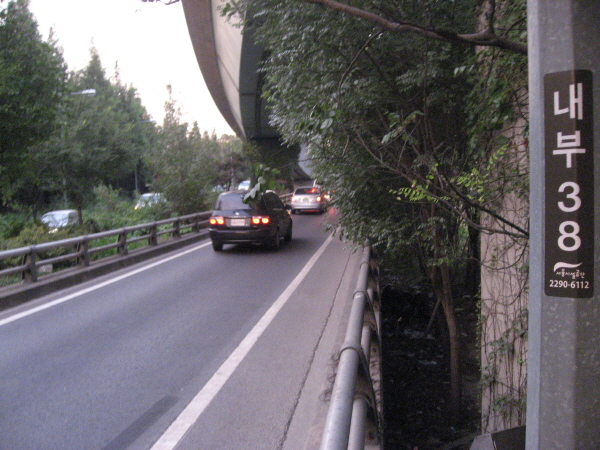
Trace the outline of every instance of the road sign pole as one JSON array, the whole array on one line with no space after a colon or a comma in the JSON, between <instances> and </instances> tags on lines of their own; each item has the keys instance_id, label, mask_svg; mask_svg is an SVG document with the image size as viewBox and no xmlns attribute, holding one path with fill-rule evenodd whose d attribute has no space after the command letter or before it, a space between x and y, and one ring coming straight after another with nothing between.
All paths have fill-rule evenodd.
<instances>
[{"instance_id":1,"label":"road sign pole","mask_svg":"<svg viewBox=\"0 0 600 450\"><path fill-rule=\"evenodd\" d=\"M570 449L600 449L600 244L600 218L595 218L595 211L600 212L600 192L594 187L600 183L600 138L600 2L596 0L528 0L528 23L530 87L531 237L527 419L526 450Z\"/></svg>"}]
</instances>

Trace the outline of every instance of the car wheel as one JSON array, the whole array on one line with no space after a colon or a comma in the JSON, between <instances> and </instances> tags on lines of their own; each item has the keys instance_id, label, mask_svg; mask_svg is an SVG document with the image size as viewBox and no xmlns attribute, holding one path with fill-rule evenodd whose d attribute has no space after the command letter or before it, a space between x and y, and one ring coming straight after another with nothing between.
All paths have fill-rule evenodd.
<instances>
[{"instance_id":1,"label":"car wheel","mask_svg":"<svg viewBox=\"0 0 600 450\"><path fill-rule=\"evenodd\" d=\"M212 241L212 245L213 249L215 252L219 252L222 251L223 247L223 244L218 242Z\"/></svg>"},{"instance_id":2,"label":"car wheel","mask_svg":"<svg viewBox=\"0 0 600 450\"><path fill-rule=\"evenodd\" d=\"M281 247L281 237L280 233L279 228L277 228L271 242L270 246L272 250L276 251L280 249Z\"/></svg>"},{"instance_id":3,"label":"car wheel","mask_svg":"<svg viewBox=\"0 0 600 450\"><path fill-rule=\"evenodd\" d=\"M286 242L290 242L292 239L292 224L291 222L286 233L284 237L284 241Z\"/></svg>"}]
</instances>

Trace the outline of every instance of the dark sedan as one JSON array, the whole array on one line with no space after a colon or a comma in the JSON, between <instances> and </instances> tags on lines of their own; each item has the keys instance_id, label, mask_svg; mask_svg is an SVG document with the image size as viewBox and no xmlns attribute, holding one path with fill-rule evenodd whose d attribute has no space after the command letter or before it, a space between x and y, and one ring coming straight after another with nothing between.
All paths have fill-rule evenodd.
<instances>
[{"instance_id":1,"label":"dark sedan","mask_svg":"<svg viewBox=\"0 0 600 450\"><path fill-rule=\"evenodd\" d=\"M214 251L221 251L224 244L250 243L267 245L276 251L280 248L282 239L289 242L292 238L292 220L280 198L273 192L267 192L262 195L259 200L244 203L243 199L247 191L233 191L220 194L218 198L214 209L209 220L209 233Z\"/></svg>"}]
</instances>

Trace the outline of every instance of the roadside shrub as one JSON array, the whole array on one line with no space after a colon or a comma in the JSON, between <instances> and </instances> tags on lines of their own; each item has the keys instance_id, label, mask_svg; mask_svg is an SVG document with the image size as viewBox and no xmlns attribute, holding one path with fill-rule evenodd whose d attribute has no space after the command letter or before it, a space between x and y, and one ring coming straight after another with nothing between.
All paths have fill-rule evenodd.
<instances>
[{"instance_id":1,"label":"roadside shrub","mask_svg":"<svg viewBox=\"0 0 600 450\"><path fill-rule=\"evenodd\" d=\"M83 235L89 233L85 226L72 226L58 229L54 232L49 232L49 229L44 225L36 223L24 226L19 235L11 239L4 241L2 241L1 248L3 250L22 247L60 240Z\"/></svg>"},{"instance_id":2,"label":"roadside shrub","mask_svg":"<svg viewBox=\"0 0 600 450\"><path fill-rule=\"evenodd\" d=\"M77 226L60 229L53 233L49 232L46 226L39 224L32 224L24 226L19 235L11 239L1 241L0 246L0 250L6 250L15 248L26 247L43 243L64 239L82 234L82 228ZM68 253L66 248L50 250L39 255L43 259L62 255ZM0 262L1 269L20 264L19 258L14 258Z\"/></svg>"},{"instance_id":3,"label":"roadside shrub","mask_svg":"<svg viewBox=\"0 0 600 450\"><path fill-rule=\"evenodd\" d=\"M8 213L0 216L0 237L2 241L16 237L22 231L25 226L27 219L25 215L16 213Z\"/></svg>"}]
</instances>

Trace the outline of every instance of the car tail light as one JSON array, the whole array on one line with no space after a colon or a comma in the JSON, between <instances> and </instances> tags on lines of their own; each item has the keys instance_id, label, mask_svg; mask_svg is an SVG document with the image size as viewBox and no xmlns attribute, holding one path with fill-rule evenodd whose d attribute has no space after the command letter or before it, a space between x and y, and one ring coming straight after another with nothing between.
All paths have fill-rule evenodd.
<instances>
[{"instance_id":1,"label":"car tail light","mask_svg":"<svg viewBox=\"0 0 600 450\"><path fill-rule=\"evenodd\" d=\"M298 199L294 196L291 197L291 202L296 202L297 200Z\"/></svg>"},{"instance_id":2,"label":"car tail light","mask_svg":"<svg viewBox=\"0 0 600 450\"><path fill-rule=\"evenodd\" d=\"M316 199L317 202L321 202L322 198L319 196L317 196Z\"/></svg>"},{"instance_id":3,"label":"car tail light","mask_svg":"<svg viewBox=\"0 0 600 450\"><path fill-rule=\"evenodd\" d=\"M252 219L252 224L257 225L268 225L271 221L270 217L264 216L253 216Z\"/></svg>"},{"instance_id":4,"label":"car tail light","mask_svg":"<svg viewBox=\"0 0 600 450\"><path fill-rule=\"evenodd\" d=\"M214 216L216 217L211 217L209 220L210 225L225 225L225 221L224 217L218 216Z\"/></svg>"}]
</instances>

